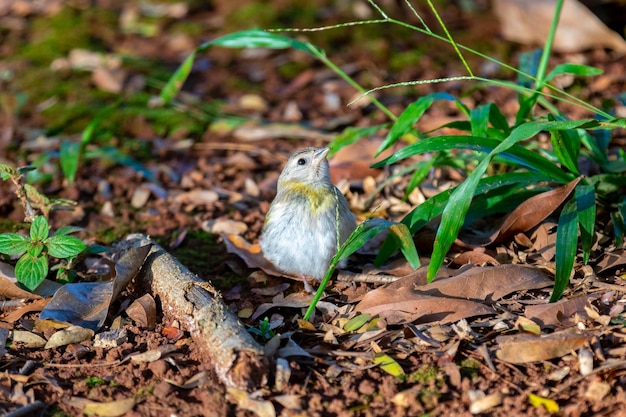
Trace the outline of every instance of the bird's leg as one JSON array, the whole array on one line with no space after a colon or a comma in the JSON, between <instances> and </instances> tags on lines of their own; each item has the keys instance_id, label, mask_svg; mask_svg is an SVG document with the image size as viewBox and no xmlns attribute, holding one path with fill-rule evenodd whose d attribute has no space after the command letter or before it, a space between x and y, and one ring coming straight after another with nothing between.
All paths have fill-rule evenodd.
<instances>
[{"instance_id":1,"label":"bird's leg","mask_svg":"<svg viewBox=\"0 0 626 417\"><path fill-rule=\"evenodd\" d=\"M308 282L305 275L303 274L301 274L301 278L304 284L304 291L307 293L314 294L315 292L315 290Z\"/></svg>"}]
</instances>

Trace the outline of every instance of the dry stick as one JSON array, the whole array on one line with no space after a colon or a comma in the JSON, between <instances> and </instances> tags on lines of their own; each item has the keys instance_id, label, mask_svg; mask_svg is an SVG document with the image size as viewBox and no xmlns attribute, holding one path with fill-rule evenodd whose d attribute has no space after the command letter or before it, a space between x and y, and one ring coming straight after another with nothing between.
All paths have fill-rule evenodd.
<instances>
[{"instance_id":1,"label":"dry stick","mask_svg":"<svg viewBox=\"0 0 626 417\"><path fill-rule=\"evenodd\" d=\"M148 256L138 279L143 279L151 288L154 295L159 298L165 314L178 321L190 332L195 342L211 363L221 381L228 387L246 390L253 390L265 385L267 381L268 367L262 347L257 343L223 302L215 289L210 284L191 272L174 257L154 242L142 235L134 235L126 238L130 247L137 247L152 243L153 247Z\"/></svg>"}]
</instances>

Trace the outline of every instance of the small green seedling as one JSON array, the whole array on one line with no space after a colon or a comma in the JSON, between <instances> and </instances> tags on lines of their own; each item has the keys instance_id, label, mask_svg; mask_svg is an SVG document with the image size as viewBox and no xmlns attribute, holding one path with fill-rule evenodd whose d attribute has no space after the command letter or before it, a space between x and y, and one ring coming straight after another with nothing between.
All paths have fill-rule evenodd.
<instances>
[{"instance_id":1,"label":"small green seedling","mask_svg":"<svg viewBox=\"0 0 626 417\"><path fill-rule=\"evenodd\" d=\"M66 260L69 265L76 256L86 249L86 245L79 239L66 234L73 232L77 228L66 227L60 229L50 237L50 227L46 218L42 216L36 216L30 227L30 236L26 236L16 233L6 233L0 235L0 253L8 255L21 255L15 267L15 273L17 281L33 292L46 277L49 271L48 256ZM68 268L62 268L57 271L62 271Z\"/></svg>"},{"instance_id":2,"label":"small green seedling","mask_svg":"<svg viewBox=\"0 0 626 417\"><path fill-rule=\"evenodd\" d=\"M260 320L258 328L251 328L247 330L254 335L262 336L266 341L272 338L276 335L270 327L270 323L269 320L266 316L261 322Z\"/></svg>"}]
</instances>

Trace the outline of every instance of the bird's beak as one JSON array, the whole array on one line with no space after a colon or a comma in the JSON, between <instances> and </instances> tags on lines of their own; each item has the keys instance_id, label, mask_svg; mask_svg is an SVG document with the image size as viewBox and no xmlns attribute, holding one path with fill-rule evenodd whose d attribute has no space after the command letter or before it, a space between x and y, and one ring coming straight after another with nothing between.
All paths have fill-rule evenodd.
<instances>
[{"instance_id":1,"label":"bird's beak","mask_svg":"<svg viewBox=\"0 0 626 417\"><path fill-rule=\"evenodd\" d=\"M321 161L325 159L328 154L330 150L329 147L325 147L319 149L315 151L313 161L314 165L317 166L321 163Z\"/></svg>"}]
</instances>

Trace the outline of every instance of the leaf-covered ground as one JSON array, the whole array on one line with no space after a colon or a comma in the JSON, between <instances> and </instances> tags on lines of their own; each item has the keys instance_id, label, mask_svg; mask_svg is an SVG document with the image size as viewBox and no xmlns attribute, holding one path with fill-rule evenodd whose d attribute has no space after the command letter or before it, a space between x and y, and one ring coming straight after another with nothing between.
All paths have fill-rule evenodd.
<instances>
[{"instance_id":1,"label":"leaf-covered ground","mask_svg":"<svg viewBox=\"0 0 626 417\"><path fill-rule=\"evenodd\" d=\"M415 272L399 257L380 269L372 266L379 242L374 242L354 256L328 289L311 325L300 320L311 298L300 281L280 276L260 260L255 246L283 164L290 153L307 145L323 146L348 126L364 127L389 121L366 98L346 107L359 94L333 72L298 51L211 50L197 59L189 80L173 107L161 108L153 101L173 71L194 47L214 36L252 27L320 26L374 16L366 4L259 4L236 1L211 7L202 4L102 2L93 3L0 1L0 159L14 166L37 165L29 180L48 196L76 200L76 209L51 214L53 228L71 224L85 228L80 236L88 243L111 245L138 231L149 235L222 293L223 300L264 346L269 369L267 383L251 394L226 388L185 327L185 318L174 318L135 281L111 304L102 330L125 329L126 335L116 346L100 345L91 334L74 343L44 348L59 328L38 318L46 299L20 302L4 280L0 327L0 411L17 415L119 415L138 416L253 415L376 416L489 414L494 416L559 414L565 416L626 415L626 330L622 316L625 288L621 275L626 259L623 247L615 247L609 218L600 213L590 265L577 258L574 275L561 303L548 304L554 274L555 210L572 190L566 187L523 204L509 215L468 224L434 283L426 284L424 266ZM401 81L461 76L464 70L451 50L422 35L356 26L305 34L365 88ZM463 171L437 168L420 187L403 200L409 178L401 178L377 189L395 171L369 168L382 137L374 136L342 149L331 160L332 177L361 221L372 214L398 221L414 206L462 181ZM440 11L457 40L513 64L522 48L500 40L497 23L487 10L468 11L447 3ZM598 106L625 91L625 60L601 48L555 58L551 62L581 62L604 69L603 75L586 80L564 80L570 92ZM460 81L387 90L377 96L397 115L419 96L438 90L457 95L470 107L493 101L511 118L518 102L513 91L493 87L475 90ZM65 180L58 163L61 143L78 142L89 125L96 127L78 167L75 185ZM3 231L23 231L24 213L9 182L3 182L0 197ZM417 125L423 132L459 118L455 104L436 104ZM81 280L96 281L115 264L93 255L78 268ZM436 224L414 237L424 265L428 264ZM486 63L471 59L484 77L513 77ZM591 116L578 108L564 108L570 118ZM418 6L430 26L437 24L425 5ZM387 5L394 14L412 17L403 6ZM612 141L616 148L624 146L624 132L617 131ZM97 113L119 100L109 113ZM549 139L539 136L540 145L549 145Z\"/></svg>"}]
</instances>

